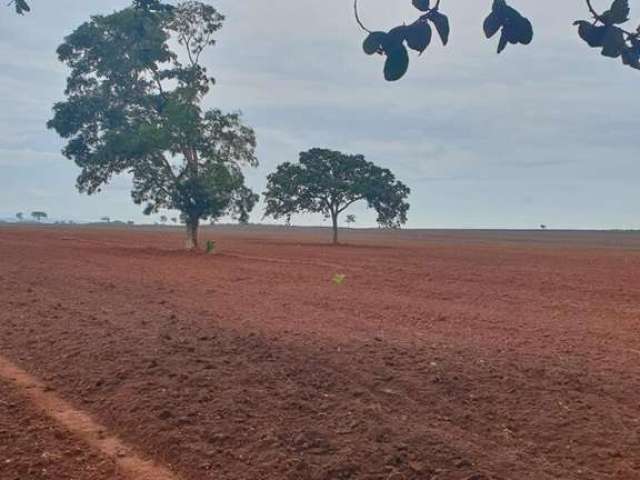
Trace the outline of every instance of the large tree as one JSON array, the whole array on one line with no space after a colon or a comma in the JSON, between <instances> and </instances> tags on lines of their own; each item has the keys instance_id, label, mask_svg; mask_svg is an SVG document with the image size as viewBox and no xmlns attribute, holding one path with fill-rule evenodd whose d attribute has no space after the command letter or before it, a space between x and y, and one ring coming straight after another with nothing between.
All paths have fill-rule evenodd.
<instances>
[{"instance_id":1,"label":"large tree","mask_svg":"<svg viewBox=\"0 0 640 480\"><path fill-rule=\"evenodd\" d=\"M410 0L421 13L417 19L409 24L404 24L387 31L372 31L362 23L358 10L358 0L354 0L354 9L356 21L368 35L363 46L366 53L370 55L378 53L386 57L384 75L387 80L392 81L400 79L407 71L409 64L408 47L422 54L430 44L434 27L440 37L444 46L448 43L451 28L448 16L444 14L441 8L442 0ZM629 30L619 26L629 21L629 0L599 0L605 2L613 1L608 9L602 8L598 11L590 0L583 0L592 19L573 22L578 28L578 35L591 47L600 49L603 56L614 58L620 58L623 64L636 69L640 69L640 26L635 30ZM528 19L504 0L485 0L493 2L488 16L484 19L483 28L487 38L491 38L499 32L498 53L502 52L508 44L519 44L528 45L533 39L533 26ZM30 11L29 3L25 0L11 0L8 4L13 5L18 15ZM553 15L553 9L549 9L549 14Z\"/></svg>"},{"instance_id":2,"label":"large tree","mask_svg":"<svg viewBox=\"0 0 640 480\"><path fill-rule=\"evenodd\" d=\"M224 17L211 6L195 1L183 2L174 7L157 0L134 0L130 7L106 16L96 15L74 31L57 50L59 59L71 68L65 92L67 99L54 105L54 117L47 125L69 141L62 152L82 169L77 181L78 190L90 194L99 191L114 175L126 172L133 176L132 199L139 204L145 204L145 213L150 214L163 209L174 209L181 212L187 227L187 248L197 248L200 221L230 214L245 222L258 197L245 186L241 165L257 165L254 131L242 123L238 113L224 113L217 109L204 111L200 105L214 83L201 61L202 52L215 43L213 36L221 28Z\"/></svg>"},{"instance_id":3,"label":"large tree","mask_svg":"<svg viewBox=\"0 0 640 480\"><path fill-rule=\"evenodd\" d=\"M338 216L357 201L366 201L369 207L375 209L378 215L377 220L381 226L395 228L405 223L409 205L406 200L410 192L408 187L396 179L390 170L379 167L368 161L361 155L351 155L331 150L315 148L300 154L299 163L286 162L278 166L276 171L268 176L268 182L264 196L266 203L265 216L290 219L291 215L304 212L319 213L332 220L334 244L338 242Z\"/></svg>"}]
</instances>

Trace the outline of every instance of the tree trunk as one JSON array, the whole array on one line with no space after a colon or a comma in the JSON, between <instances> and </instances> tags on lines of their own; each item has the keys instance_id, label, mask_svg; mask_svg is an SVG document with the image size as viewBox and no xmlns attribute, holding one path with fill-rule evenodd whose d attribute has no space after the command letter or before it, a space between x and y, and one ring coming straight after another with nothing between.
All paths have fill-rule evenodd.
<instances>
[{"instance_id":1,"label":"tree trunk","mask_svg":"<svg viewBox=\"0 0 640 480\"><path fill-rule=\"evenodd\" d=\"M333 233L333 245L338 244L338 213L336 212L332 212L331 215L332 219Z\"/></svg>"},{"instance_id":2,"label":"tree trunk","mask_svg":"<svg viewBox=\"0 0 640 480\"><path fill-rule=\"evenodd\" d=\"M186 243L186 250L192 250L197 249L199 245L198 239L199 225L199 219L195 218L197 219L192 220L188 220L186 224L186 236L187 234Z\"/></svg>"}]
</instances>

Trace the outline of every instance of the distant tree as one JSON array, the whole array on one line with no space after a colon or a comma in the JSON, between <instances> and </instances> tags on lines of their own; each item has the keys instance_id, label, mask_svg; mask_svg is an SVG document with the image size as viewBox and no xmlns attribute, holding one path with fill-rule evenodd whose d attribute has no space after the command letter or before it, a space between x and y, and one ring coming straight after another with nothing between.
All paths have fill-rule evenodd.
<instances>
[{"instance_id":1,"label":"distant tree","mask_svg":"<svg viewBox=\"0 0 640 480\"><path fill-rule=\"evenodd\" d=\"M46 212L40 211L33 211L31 214L32 218L39 222L43 219L49 218Z\"/></svg>"},{"instance_id":2,"label":"distant tree","mask_svg":"<svg viewBox=\"0 0 640 480\"><path fill-rule=\"evenodd\" d=\"M135 225L135 222L131 220L129 220L128 222L127 220L127 225L131 226Z\"/></svg>"},{"instance_id":3,"label":"distant tree","mask_svg":"<svg viewBox=\"0 0 640 480\"><path fill-rule=\"evenodd\" d=\"M163 215L161 215L160 218L160 222L164 224L166 223L168 219L167 216Z\"/></svg>"},{"instance_id":4,"label":"distant tree","mask_svg":"<svg viewBox=\"0 0 640 480\"><path fill-rule=\"evenodd\" d=\"M405 201L410 192L409 188L395 179L391 171L379 167L365 160L362 155L349 155L336 151L316 148L300 154L299 163L294 164L287 162L278 166L276 171L268 176L267 188L264 194L266 203L265 216L282 217L289 218L292 214L301 212L320 213L332 220L333 232L333 242L338 244L338 216L356 201L364 200L379 213L377 220L380 225L388 227L398 227L406 222L406 214L410 205Z\"/></svg>"},{"instance_id":5,"label":"distant tree","mask_svg":"<svg viewBox=\"0 0 640 480\"><path fill-rule=\"evenodd\" d=\"M57 50L59 59L70 67L71 73L67 80L66 101L54 105L54 117L47 125L69 141L62 152L82 169L77 182L80 191L90 194L98 191L117 173L128 172L133 176L132 199L139 204L145 204L144 214L151 214L163 209L177 209L184 215L187 227L187 248L197 248L200 221L229 214L244 219L257 201L257 196L246 186L240 166L245 165L257 166L255 132L242 123L238 113L226 114L217 109L203 110L202 103L213 82L200 60L204 51L215 43L213 36L222 26L224 17L211 6L197 1L183 1L175 7L157 0L135 0L130 7L106 16L98 15L75 30Z\"/></svg>"},{"instance_id":6,"label":"distant tree","mask_svg":"<svg viewBox=\"0 0 640 480\"><path fill-rule=\"evenodd\" d=\"M540 227L540 229L545 230L547 229L547 226L545 224L541 224Z\"/></svg>"},{"instance_id":7,"label":"distant tree","mask_svg":"<svg viewBox=\"0 0 640 480\"><path fill-rule=\"evenodd\" d=\"M106 216L103 217L102 216L100 220L105 223L110 223L111 221L110 217Z\"/></svg>"},{"instance_id":8,"label":"distant tree","mask_svg":"<svg viewBox=\"0 0 640 480\"><path fill-rule=\"evenodd\" d=\"M346 216L345 222L349 225L356 223L356 216L352 214L350 214Z\"/></svg>"},{"instance_id":9,"label":"distant tree","mask_svg":"<svg viewBox=\"0 0 640 480\"><path fill-rule=\"evenodd\" d=\"M22 212L18 212L17 214L16 212L16 217L18 221L22 222L24 218L24 216Z\"/></svg>"},{"instance_id":10,"label":"distant tree","mask_svg":"<svg viewBox=\"0 0 640 480\"><path fill-rule=\"evenodd\" d=\"M175 225L176 223L177 225L178 221L177 217L172 217L171 220Z\"/></svg>"}]
</instances>

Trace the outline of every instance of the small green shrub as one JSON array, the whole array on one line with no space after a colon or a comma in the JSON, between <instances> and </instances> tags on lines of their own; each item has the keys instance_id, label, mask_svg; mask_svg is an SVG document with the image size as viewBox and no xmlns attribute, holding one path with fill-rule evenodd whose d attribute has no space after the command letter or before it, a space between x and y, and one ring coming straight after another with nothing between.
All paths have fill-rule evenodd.
<instances>
[{"instance_id":1,"label":"small green shrub","mask_svg":"<svg viewBox=\"0 0 640 480\"><path fill-rule=\"evenodd\" d=\"M216 243L216 242L211 240L207 240L206 245L206 252L209 254L215 253Z\"/></svg>"},{"instance_id":2,"label":"small green shrub","mask_svg":"<svg viewBox=\"0 0 640 480\"><path fill-rule=\"evenodd\" d=\"M347 275L342 274L335 274L332 280L334 284L339 285L340 285L345 282L346 276Z\"/></svg>"}]
</instances>

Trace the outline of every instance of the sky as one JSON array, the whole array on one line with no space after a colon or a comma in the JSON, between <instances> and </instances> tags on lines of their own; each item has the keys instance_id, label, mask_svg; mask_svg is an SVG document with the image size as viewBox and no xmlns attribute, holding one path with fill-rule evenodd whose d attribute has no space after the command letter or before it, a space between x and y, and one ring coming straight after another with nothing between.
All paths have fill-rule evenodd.
<instances>
[{"instance_id":1,"label":"sky","mask_svg":"<svg viewBox=\"0 0 640 480\"><path fill-rule=\"evenodd\" d=\"M412 52L410 70L402 81L387 84L382 77L383 57L367 57L361 50L363 34L354 21L351 0L244 0L207 0L227 17L216 46L203 55L203 61L218 82L205 104L228 110L242 110L244 121L257 131L259 167L245 171L250 188L263 193L267 175L283 162L297 160L299 151L319 147L363 154L369 160L388 169L411 188L408 228L535 228L543 223L552 228L640 228L640 175L638 123L640 73L599 55L578 38L572 21L589 17L582 1L544 2L537 0L513 0L512 4L533 21L536 35L531 46L509 46L503 54L496 55L496 39L485 40L481 24L490 8L490 0L442 0L441 10L450 16L452 31L449 45L443 48L436 39L421 58ZM95 220L105 216L126 221L153 222L159 217L146 217L130 197L131 178L119 176L100 193L89 197L76 192L75 181L80 169L59 153L64 142L45 127L54 102L62 100L67 68L56 60L55 49L62 39L93 14L111 12L129 4L127 0L32 0L33 13L19 18L8 8L0 8L0 218L14 217L16 212L47 211L52 219ZM375 30L385 30L418 17L409 0L360 0L362 21ZM375 226L375 213L357 203L352 210L359 226ZM302 215L293 218L296 225L327 224L320 216ZM257 205L250 220L263 221L262 205ZM632 2L632 12L640 16L640 2Z\"/></svg>"}]
</instances>

